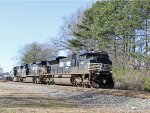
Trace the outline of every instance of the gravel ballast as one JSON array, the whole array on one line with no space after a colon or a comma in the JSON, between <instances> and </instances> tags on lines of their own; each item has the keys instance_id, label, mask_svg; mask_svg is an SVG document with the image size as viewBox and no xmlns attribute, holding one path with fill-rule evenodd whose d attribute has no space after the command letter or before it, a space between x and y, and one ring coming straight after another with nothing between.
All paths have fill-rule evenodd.
<instances>
[{"instance_id":1,"label":"gravel ballast","mask_svg":"<svg viewBox=\"0 0 150 113\"><path fill-rule=\"evenodd\" d=\"M129 112L140 113L146 112L144 113L150 113L150 99L132 98L133 97L117 96L111 95L101 94L94 92L94 89L90 91L82 91L81 88L77 88L70 86L64 86L54 85L50 86L38 84L23 83L11 82L5 82L7 83L0 84L3 87L9 90L10 89L18 90L27 92L32 93L37 93L43 95L49 96L53 98L58 98L68 100L68 101L76 103L78 106L85 107L112 107L117 110L118 109L125 113ZM69 90L70 89L72 90Z\"/></svg>"}]
</instances>

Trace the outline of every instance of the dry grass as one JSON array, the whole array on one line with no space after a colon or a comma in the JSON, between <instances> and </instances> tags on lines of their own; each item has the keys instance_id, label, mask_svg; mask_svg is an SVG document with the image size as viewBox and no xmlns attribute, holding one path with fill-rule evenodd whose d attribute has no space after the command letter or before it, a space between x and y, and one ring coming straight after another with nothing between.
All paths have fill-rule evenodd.
<instances>
[{"instance_id":1,"label":"dry grass","mask_svg":"<svg viewBox=\"0 0 150 113\"><path fill-rule=\"evenodd\" d=\"M115 70L114 68L114 75L113 73L115 80L115 87L119 89L123 89L136 90L144 91L145 89L146 84L148 86L145 81L150 78L150 71L142 70L144 71L140 70L134 70L124 69L126 70L119 69ZM148 89L150 87L149 85ZM146 91L148 91L147 89Z\"/></svg>"}]
</instances>

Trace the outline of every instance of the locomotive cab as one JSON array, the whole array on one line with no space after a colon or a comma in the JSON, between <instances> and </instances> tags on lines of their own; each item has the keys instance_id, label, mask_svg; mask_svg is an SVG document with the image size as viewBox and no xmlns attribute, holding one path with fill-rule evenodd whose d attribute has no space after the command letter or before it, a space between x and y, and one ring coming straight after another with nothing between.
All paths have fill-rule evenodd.
<instances>
[{"instance_id":1,"label":"locomotive cab","mask_svg":"<svg viewBox=\"0 0 150 113\"><path fill-rule=\"evenodd\" d=\"M80 54L79 57L79 64L77 64L77 66L79 65L79 70L81 74L83 70L83 73L89 73L89 71L101 72L105 71L106 72L112 71L112 63L110 59L109 58L108 54L105 52L85 52L84 54Z\"/></svg>"},{"instance_id":2,"label":"locomotive cab","mask_svg":"<svg viewBox=\"0 0 150 113\"><path fill-rule=\"evenodd\" d=\"M110 59L109 58L108 54L105 52L84 52L86 53L81 53L79 54L79 58L78 60L79 64L78 73L82 74L83 76L81 77L83 82L84 82L84 78L86 80L88 79L89 80L86 84L88 83L89 84L93 86L94 87L109 88L113 88L114 86L114 82L113 80L111 70L112 72L112 63Z\"/></svg>"},{"instance_id":3,"label":"locomotive cab","mask_svg":"<svg viewBox=\"0 0 150 113\"><path fill-rule=\"evenodd\" d=\"M112 63L110 59L109 58L108 54L104 52L99 53L101 52L97 53L88 53L87 55L87 59L90 59L89 64L89 71L90 69L94 71L104 72L108 72L112 71Z\"/></svg>"}]
</instances>

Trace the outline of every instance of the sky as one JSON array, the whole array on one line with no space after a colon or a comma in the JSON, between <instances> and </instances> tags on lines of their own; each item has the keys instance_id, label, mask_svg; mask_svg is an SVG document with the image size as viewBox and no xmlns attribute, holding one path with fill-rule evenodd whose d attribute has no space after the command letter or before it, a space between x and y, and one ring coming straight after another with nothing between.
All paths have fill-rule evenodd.
<instances>
[{"instance_id":1,"label":"sky","mask_svg":"<svg viewBox=\"0 0 150 113\"><path fill-rule=\"evenodd\" d=\"M2 70L5 72L9 72L17 63L17 55L19 51L19 47L20 48L27 44L34 42L43 43L50 40L51 38L56 37L59 31L60 26L63 24L63 17L67 17L74 13L80 8L85 8L92 4L94 0L0 0L0 67L4 69Z\"/></svg>"}]
</instances>

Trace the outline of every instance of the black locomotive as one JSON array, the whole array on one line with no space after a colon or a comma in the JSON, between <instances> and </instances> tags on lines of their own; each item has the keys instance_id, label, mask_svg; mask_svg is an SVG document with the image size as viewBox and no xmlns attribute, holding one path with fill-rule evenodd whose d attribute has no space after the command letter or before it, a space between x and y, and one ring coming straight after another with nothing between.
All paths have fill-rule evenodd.
<instances>
[{"instance_id":1,"label":"black locomotive","mask_svg":"<svg viewBox=\"0 0 150 113\"><path fill-rule=\"evenodd\" d=\"M84 87L106 88L113 88L114 86L114 81L112 75L112 63L107 53L105 52L79 52L81 53L73 54L69 55L68 57L60 56L56 58L49 59L48 61L43 61L24 65L15 67L13 69L13 74L14 76L13 81L30 82L38 83L55 84L71 85L75 86Z\"/></svg>"}]
</instances>

